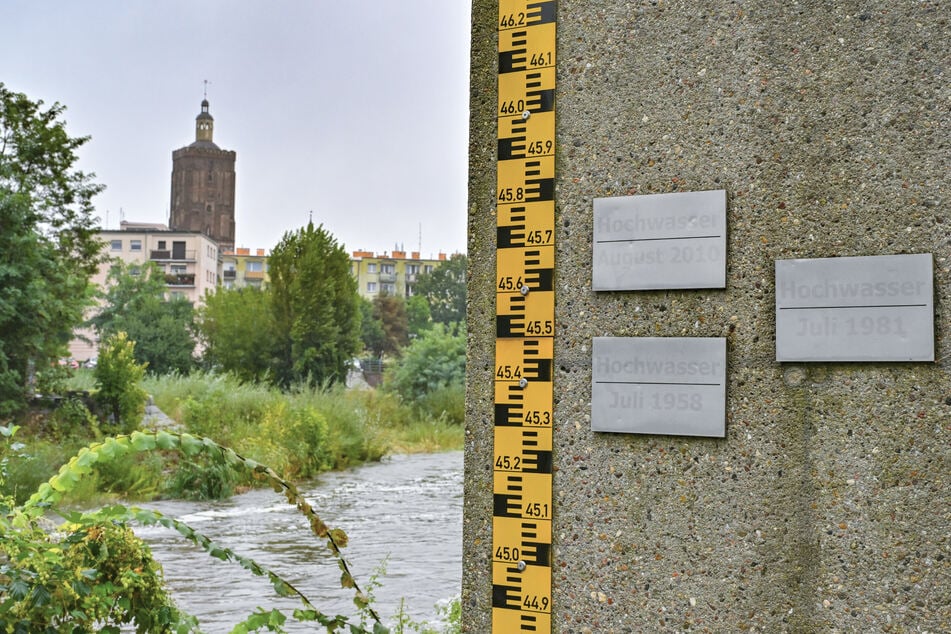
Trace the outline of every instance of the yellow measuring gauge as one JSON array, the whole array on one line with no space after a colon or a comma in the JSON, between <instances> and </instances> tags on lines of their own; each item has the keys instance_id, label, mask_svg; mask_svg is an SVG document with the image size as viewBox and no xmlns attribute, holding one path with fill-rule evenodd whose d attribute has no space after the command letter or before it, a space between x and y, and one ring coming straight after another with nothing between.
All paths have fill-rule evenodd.
<instances>
[{"instance_id":1,"label":"yellow measuring gauge","mask_svg":"<svg viewBox=\"0 0 951 634\"><path fill-rule=\"evenodd\" d=\"M554 157L550 155L524 159L518 159L499 162L497 172L497 204L502 205L510 204L516 205L528 202L548 200L554 200Z\"/></svg>"},{"instance_id":2,"label":"yellow measuring gauge","mask_svg":"<svg viewBox=\"0 0 951 634\"><path fill-rule=\"evenodd\" d=\"M496 451L494 457L494 469L499 472L507 472L552 473L552 463L551 440L552 436L550 427L520 427L500 426L495 428L494 438L496 443Z\"/></svg>"},{"instance_id":3,"label":"yellow measuring gauge","mask_svg":"<svg viewBox=\"0 0 951 634\"><path fill-rule=\"evenodd\" d=\"M497 250L497 281L496 285L497 293L520 293L538 291L553 291L554 249L550 244L546 246L502 249Z\"/></svg>"},{"instance_id":4,"label":"yellow measuring gauge","mask_svg":"<svg viewBox=\"0 0 951 634\"><path fill-rule=\"evenodd\" d=\"M545 201L502 206L498 208L497 219L497 243L500 250L523 246L538 247L554 244L554 218L551 210L553 202Z\"/></svg>"},{"instance_id":5,"label":"yellow measuring gauge","mask_svg":"<svg viewBox=\"0 0 951 634\"><path fill-rule=\"evenodd\" d=\"M495 426L503 425L543 427L550 427L552 423L552 386L541 383L534 383L529 381L524 387L520 387L518 383L511 383L495 382Z\"/></svg>"},{"instance_id":6,"label":"yellow measuring gauge","mask_svg":"<svg viewBox=\"0 0 951 634\"><path fill-rule=\"evenodd\" d=\"M522 27L515 27L500 31L498 44L499 56L499 74L505 74L515 72L533 70L546 67L555 67L555 22L549 22L535 25L530 28Z\"/></svg>"},{"instance_id":7,"label":"yellow measuring gauge","mask_svg":"<svg viewBox=\"0 0 951 634\"><path fill-rule=\"evenodd\" d=\"M519 116L502 118L498 119L498 153L500 160L508 160L522 158L533 158L539 156L551 156L554 152L554 111L536 113L527 117Z\"/></svg>"},{"instance_id":8,"label":"yellow measuring gauge","mask_svg":"<svg viewBox=\"0 0 951 634\"><path fill-rule=\"evenodd\" d=\"M499 31L533 25L554 22L555 18L556 0L535 1L523 0L499 0Z\"/></svg>"},{"instance_id":9,"label":"yellow measuring gauge","mask_svg":"<svg viewBox=\"0 0 951 634\"><path fill-rule=\"evenodd\" d=\"M495 633L551 631L551 546L553 447L553 387L555 188L555 95L556 1L499 0L498 28L497 189L496 193L497 241L496 264L496 344L494 386L492 590L492 628Z\"/></svg>"},{"instance_id":10,"label":"yellow measuring gauge","mask_svg":"<svg viewBox=\"0 0 951 634\"><path fill-rule=\"evenodd\" d=\"M524 378L532 382L551 382L551 367L553 355L553 341L548 337L538 339L501 339L496 342L496 381L507 381L518 382Z\"/></svg>"},{"instance_id":11,"label":"yellow measuring gauge","mask_svg":"<svg viewBox=\"0 0 951 634\"><path fill-rule=\"evenodd\" d=\"M554 98L555 70L552 66L534 69L500 74L498 78L499 104L497 113L499 117L517 116L524 117L527 111L529 118L540 112L548 112L554 110Z\"/></svg>"}]
</instances>

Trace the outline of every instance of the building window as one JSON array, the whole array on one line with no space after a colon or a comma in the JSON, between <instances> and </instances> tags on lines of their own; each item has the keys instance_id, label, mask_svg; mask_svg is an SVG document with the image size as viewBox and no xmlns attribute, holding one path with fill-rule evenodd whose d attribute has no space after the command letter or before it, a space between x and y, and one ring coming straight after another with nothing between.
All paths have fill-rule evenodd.
<instances>
[{"instance_id":1,"label":"building window","mask_svg":"<svg viewBox=\"0 0 951 634\"><path fill-rule=\"evenodd\" d=\"M158 241L158 247L157 245L158 250L166 250L166 242L167 241L162 240Z\"/></svg>"},{"instance_id":2,"label":"building window","mask_svg":"<svg viewBox=\"0 0 951 634\"><path fill-rule=\"evenodd\" d=\"M112 251L122 251L122 240L111 240L110 245L111 252Z\"/></svg>"},{"instance_id":3,"label":"building window","mask_svg":"<svg viewBox=\"0 0 951 634\"><path fill-rule=\"evenodd\" d=\"M377 291L377 283L375 282L368 282L367 285L367 292L370 293L376 293Z\"/></svg>"},{"instance_id":4,"label":"building window","mask_svg":"<svg viewBox=\"0 0 951 634\"><path fill-rule=\"evenodd\" d=\"M368 273L376 273L377 271L377 264L375 263L368 263L367 268Z\"/></svg>"},{"instance_id":5,"label":"building window","mask_svg":"<svg viewBox=\"0 0 951 634\"><path fill-rule=\"evenodd\" d=\"M131 239L130 242L130 250L134 252L138 251L142 251L142 241L137 239Z\"/></svg>"},{"instance_id":6,"label":"building window","mask_svg":"<svg viewBox=\"0 0 951 634\"><path fill-rule=\"evenodd\" d=\"M381 291L386 294L391 295L395 295L395 284L389 283L382 283L381 286Z\"/></svg>"},{"instance_id":7,"label":"building window","mask_svg":"<svg viewBox=\"0 0 951 634\"><path fill-rule=\"evenodd\" d=\"M416 264L409 264L411 265L407 265L407 272L412 275L418 274L420 270L420 265Z\"/></svg>"},{"instance_id":8,"label":"building window","mask_svg":"<svg viewBox=\"0 0 951 634\"><path fill-rule=\"evenodd\" d=\"M174 264L170 266L170 273L173 275L181 275L187 272L187 265L174 265Z\"/></svg>"},{"instance_id":9,"label":"building window","mask_svg":"<svg viewBox=\"0 0 951 634\"><path fill-rule=\"evenodd\" d=\"M263 263L260 261L247 261L246 264L246 272L263 272Z\"/></svg>"},{"instance_id":10,"label":"building window","mask_svg":"<svg viewBox=\"0 0 951 634\"><path fill-rule=\"evenodd\" d=\"M434 269L433 265L425 265L425 267L424 271L427 275L432 273Z\"/></svg>"},{"instance_id":11,"label":"building window","mask_svg":"<svg viewBox=\"0 0 951 634\"><path fill-rule=\"evenodd\" d=\"M385 274L395 274L395 264L382 264L381 267L381 272Z\"/></svg>"}]
</instances>

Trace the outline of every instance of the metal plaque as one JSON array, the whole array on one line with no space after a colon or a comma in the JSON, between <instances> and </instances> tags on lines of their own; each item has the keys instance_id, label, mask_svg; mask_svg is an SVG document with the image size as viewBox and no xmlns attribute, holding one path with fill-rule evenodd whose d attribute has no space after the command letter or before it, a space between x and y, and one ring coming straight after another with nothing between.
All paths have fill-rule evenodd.
<instances>
[{"instance_id":1,"label":"metal plaque","mask_svg":"<svg viewBox=\"0 0 951 634\"><path fill-rule=\"evenodd\" d=\"M594 291L711 288L725 288L726 272L726 190L705 191L619 197L595 198L593 207L594 225L592 286Z\"/></svg>"},{"instance_id":2,"label":"metal plaque","mask_svg":"<svg viewBox=\"0 0 951 634\"><path fill-rule=\"evenodd\" d=\"M776 361L934 361L934 336L933 254L902 255L783 260L775 261L776 305Z\"/></svg>"},{"instance_id":3,"label":"metal plaque","mask_svg":"<svg viewBox=\"0 0 951 634\"><path fill-rule=\"evenodd\" d=\"M649 434L718 437L725 437L725 410L726 338L595 337L592 348L592 431Z\"/></svg>"}]
</instances>

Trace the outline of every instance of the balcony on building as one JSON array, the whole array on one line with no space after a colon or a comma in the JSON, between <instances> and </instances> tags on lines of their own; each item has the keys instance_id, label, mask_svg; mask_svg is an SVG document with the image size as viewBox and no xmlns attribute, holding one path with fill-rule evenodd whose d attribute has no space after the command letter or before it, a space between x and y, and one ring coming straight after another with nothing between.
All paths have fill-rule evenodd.
<instances>
[{"instance_id":1,"label":"balcony on building","mask_svg":"<svg viewBox=\"0 0 951 634\"><path fill-rule=\"evenodd\" d=\"M223 275L223 280L236 280L236 269L226 269L222 271Z\"/></svg>"},{"instance_id":2,"label":"balcony on building","mask_svg":"<svg viewBox=\"0 0 951 634\"><path fill-rule=\"evenodd\" d=\"M245 280L263 280L265 275L264 271L245 271L244 276Z\"/></svg>"},{"instance_id":3,"label":"balcony on building","mask_svg":"<svg viewBox=\"0 0 951 634\"><path fill-rule=\"evenodd\" d=\"M165 282L168 287L195 287L195 273L169 273L165 275Z\"/></svg>"},{"instance_id":4,"label":"balcony on building","mask_svg":"<svg viewBox=\"0 0 951 634\"><path fill-rule=\"evenodd\" d=\"M181 262L194 262L196 258L196 250L177 249L167 250L158 250L154 249L150 251L150 260L160 262L174 261Z\"/></svg>"}]
</instances>

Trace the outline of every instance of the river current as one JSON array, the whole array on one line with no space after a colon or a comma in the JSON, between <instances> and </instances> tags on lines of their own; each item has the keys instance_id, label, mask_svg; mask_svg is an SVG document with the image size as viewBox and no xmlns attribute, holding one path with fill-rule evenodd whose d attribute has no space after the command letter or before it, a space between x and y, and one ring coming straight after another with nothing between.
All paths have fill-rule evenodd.
<instances>
[{"instance_id":1,"label":"river current","mask_svg":"<svg viewBox=\"0 0 951 634\"><path fill-rule=\"evenodd\" d=\"M434 605L459 594L461 583L463 460L461 452L391 456L380 462L341 472L332 472L298 486L328 526L345 530L350 543L343 551L355 578L365 591L373 575L380 585L372 589L374 607L385 623L392 624L401 608L415 621L434 620ZM340 570L324 544L311 533L305 519L279 495L268 489L251 491L224 501L208 502L161 501L147 506L182 520L217 543L254 560L277 573L298 588L325 614L345 614L358 623L352 590L340 589ZM173 531L159 527L142 527L135 531L150 544L155 558L164 566L166 583L179 607L196 616L205 633L227 632L257 607L280 607L289 617L294 608L302 607L298 600L277 597L266 577L256 577L236 564L214 559ZM311 632L320 628L288 619L285 628L292 632Z\"/></svg>"}]
</instances>

